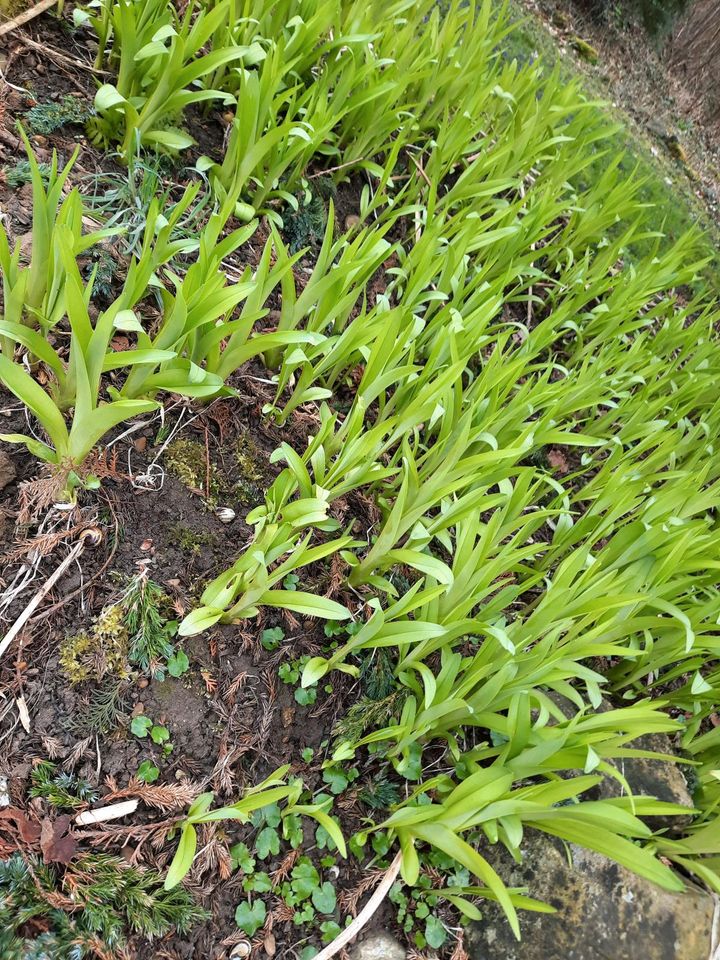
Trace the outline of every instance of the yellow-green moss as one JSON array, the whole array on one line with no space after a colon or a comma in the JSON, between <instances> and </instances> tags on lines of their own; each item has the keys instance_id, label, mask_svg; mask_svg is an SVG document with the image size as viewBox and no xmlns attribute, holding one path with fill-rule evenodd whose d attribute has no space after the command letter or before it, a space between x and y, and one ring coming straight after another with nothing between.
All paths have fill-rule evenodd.
<instances>
[{"instance_id":1,"label":"yellow-green moss","mask_svg":"<svg viewBox=\"0 0 720 960\"><path fill-rule=\"evenodd\" d=\"M676 135L673 134L667 137L667 143L668 149L672 156L679 160L686 166L688 165L688 156L686 150Z\"/></svg>"},{"instance_id":2,"label":"yellow-green moss","mask_svg":"<svg viewBox=\"0 0 720 960\"><path fill-rule=\"evenodd\" d=\"M11 18L24 11L31 6L32 0L0 0L0 15L4 18Z\"/></svg>"},{"instance_id":3,"label":"yellow-green moss","mask_svg":"<svg viewBox=\"0 0 720 960\"><path fill-rule=\"evenodd\" d=\"M200 441L184 438L179 438L168 445L164 457L165 465L169 472L176 476L183 484L192 489L203 490L205 486L206 471L207 467L205 446Z\"/></svg>"},{"instance_id":4,"label":"yellow-green moss","mask_svg":"<svg viewBox=\"0 0 720 960\"><path fill-rule=\"evenodd\" d=\"M248 434L243 434L236 442L234 457L240 471L240 476L233 489L233 493L240 503L247 504L258 502L262 499L262 488L265 475L262 452Z\"/></svg>"},{"instance_id":5,"label":"yellow-green moss","mask_svg":"<svg viewBox=\"0 0 720 960\"><path fill-rule=\"evenodd\" d=\"M104 608L89 631L82 631L75 635L68 637L61 643L59 658L61 666L71 683L78 683L91 679L99 681L108 676L123 679L129 676L130 670L128 662L129 644L129 637L122 607L116 603Z\"/></svg>"},{"instance_id":6,"label":"yellow-green moss","mask_svg":"<svg viewBox=\"0 0 720 960\"><path fill-rule=\"evenodd\" d=\"M176 546L184 552L196 556L200 555L203 546L209 546L217 539L211 534L206 532L196 531L188 527L181 524L176 524L170 529L171 537Z\"/></svg>"},{"instance_id":7,"label":"yellow-green moss","mask_svg":"<svg viewBox=\"0 0 720 960\"><path fill-rule=\"evenodd\" d=\"M575 37L572 41L573 46L581 58L592 64L597 64L599 60L599 53L591 44L579 37Z\"/></svg>"},{"instance_id":8,"label":"yellow-green moss","mask_svg":"<svg viewBox=\"0 0 720 960\"><path fill-rule=\"evenodd\" d=\"M257 482L262 480L264 476L264 472L260 465L262 454L253 439L248 434L244 434L237 439L235 450L235 459L242 473L242 479L248 482Z\"/></svg>"},{"instance_id":9,"label":"yellow-green moss","mask_svg":"<svg viewBox=\"0 0 720 960\"><path fill-rule=\"evenodd\" d=\"M234 499L243 504L249 504L261 501L265 475L265 456L248 433L243 433L235 443L231 455L239 470L231 470L232 478L223 475L216 465L211 463L209 477L209 496L207 489L207 455L205 443L189 438L179 438L167 446L164 459L166 469L191 490L202 495L211 509ZM186 532L180 530L178 540L182 539L180 546L196 553L196 544L190 543Z\"/></svg>"}]
</instances>

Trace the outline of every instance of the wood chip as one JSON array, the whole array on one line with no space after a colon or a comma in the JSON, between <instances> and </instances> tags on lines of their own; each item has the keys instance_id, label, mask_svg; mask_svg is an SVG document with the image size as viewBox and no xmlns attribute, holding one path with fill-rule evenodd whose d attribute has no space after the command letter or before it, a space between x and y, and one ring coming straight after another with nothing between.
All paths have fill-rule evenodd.
<instances>
[{"instance_id":1,"label":"wood chip","mask_svg":"<svg viewBox=\"0 0 720 960\"><path fill-rule=\"evenodd\" d=\"M94 810L86 811L79 814L75 817L75 823L81 826L96 824L120 818L128 815L132 813L137 809L139 801L136 799L125 801Z\"/></svg>"}]
</instances>

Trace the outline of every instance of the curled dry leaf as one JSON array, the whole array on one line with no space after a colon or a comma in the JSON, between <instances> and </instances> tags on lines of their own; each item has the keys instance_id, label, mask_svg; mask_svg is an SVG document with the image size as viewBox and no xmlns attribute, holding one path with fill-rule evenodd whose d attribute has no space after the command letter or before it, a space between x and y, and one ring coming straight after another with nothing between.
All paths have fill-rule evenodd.
<instances>
[{"instance_id":1,"label":"curled dry leaf","mask_svg":"<svg viewBox=\"0 0 720 960\"><path fill-rule=\"evenodd\" d=\"M4 830L4 824L8 832L15 833L25 844L35 844L38 840L40 836L40 828L39 824L33 821L29 820L25 813L19 809L10 807L5 809L0 810L0 831Z\"/></svg>"},{"instance_id":2,"label":"curled dry leaf","mask_svg":"<svg viewBox=\"0 0 720 960\"><path fill-rule=\"evenodd\" d=\"M26 733L30 733L31 729L30 716L24 696L21 696L16 699L16 705L22 726Z\"/></svg>"},{"instance_id":3,"label":"curled dry leaf","mask_svg":"<svg viewBox=\"0 0 720 960\"><path fill-rule=\"evenodd\" d=\"M68 864L76 854L78 847L77 839L69 830L71 819L70 815L63 815L53 820L46 818L42 821L40 832L40 846L45 863L55 863Z\"/></svg>"},{"instance_id":4,"label":"curled dry leaf","mask_svg":"<svg viewBox=\"0 0 720 960\"><path fill-rule=\"evenodd\" d=\"M549 464L556 473L563 475L568 473L570 468L566 457L562 450L554 448L548 452L547 459Z\"/></svg>"},{"instance_id":5,"label":"curled dry leaf","mask_svg":"<svg viewBox=\"0 0 720 960\"><path fill-rule=\"evenodd\" d=\"M276 953L276 942L275 937L272 931L268 931L265 936L263 946L268 957L274 957Z\"/></svg>"}]
</instances>

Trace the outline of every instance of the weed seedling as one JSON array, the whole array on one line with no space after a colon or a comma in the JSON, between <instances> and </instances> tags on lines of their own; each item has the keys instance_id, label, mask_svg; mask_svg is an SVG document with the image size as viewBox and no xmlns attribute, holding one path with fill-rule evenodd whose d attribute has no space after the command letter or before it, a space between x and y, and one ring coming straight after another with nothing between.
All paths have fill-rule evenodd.
<instances>
[{"instance_id":1,"label":"weed seedling","mask_svg":"<svg viewBox=\"0 0 720 960\"><path fill-rule=\"evenodd\" d=\"M264 925L267 913L265 901L258 899L253 902L249 900L244 901L238 904L235 913L235 921L239 928L249 937L253 937L258 930Z\"/></svg>"},{"instance_id":2,"label":"weed seedling","mask_svg":"<svg viewBox=\"0 0 720 960\"><path fill-rule=\"evenodd\" d=\"M279 648L282 642L285 638L284 632L281 627L277 626L271 628L267 628L262 631L261 638L261 643L264 649L271 652Z\"/></svg>"},{"instance_id":3,"label":"weed seedling","mask_svg":"<svg viewBox=\"0 0 720 960\"><path fill-rule=\"evenodd\" d=\"M151 760L143 760L140 764L136 773L137 778L148 784L155 782L159 777L160 772L158 767L153 764Z\"/></svg>"}]
</instances>

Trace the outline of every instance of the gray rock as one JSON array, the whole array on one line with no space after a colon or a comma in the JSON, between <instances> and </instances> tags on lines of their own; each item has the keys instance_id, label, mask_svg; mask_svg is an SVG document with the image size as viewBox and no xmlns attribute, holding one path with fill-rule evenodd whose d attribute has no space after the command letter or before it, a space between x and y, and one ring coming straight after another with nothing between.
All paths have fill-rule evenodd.
<instances>
[{"instance_id":1,"label":"gray rock","mask_svg":"<svg viewBox=\"0 0 720 960\"><path fill-rule=\"evenodd\" d=\"M523 846L524 860L519 866L504 859L494 864L508 885L528 887L530 895L555 907L556 914L520 913L522 942L516 941L504 916L495 904L487 903L483 906L484 920L469 927L466 945L471 960L645 960L707 960L711 950L714 903L711 895L692 885L682 894L672 893L658 888L604 857L571 845L572 866L560 841L529 831Z\"/></svg>"},{"instance_id":2,"label":"gray rock","mask_svg":"<svg viewBox=\"0 0 720 960\"><path fill-rule=\"evenodd\" d=\"M629 743L627 747L659 754L659 759L636 757L614 759L609 761L623 776L634 795L654 797L661 801L673 803L686 807L689 811L695 806L684 772L692 776L692 767L682 763L664 759L663 756L678 757L678 748L666 733L644 735ZM587 794L586 799L601 799L621 796L625 793L623 785L614 777L606 775L598 786ZM652 829L680 830L691 822L692 814L686 815L650 817L643 818ZM551 698L567 718L575 716L576 708L567 699L551 693ZM599 710L604 713L612 709L608 701L603 700Z\"/></svg>"},{"instance_id":3,"label":"gray rock","mask_svg":"<svg viewBox=\"0 0 720 960\"><path fill-rule=\"evenodd\" d=\"M692 809L694 804L682 769L692 769L682 764L661 759L639 758L625 758L611 761L625 778L633 794L639 796L652 796L661 801L673 803ZM649 734L631 742L628 747L673 756L676 751L670 738L664 734ZM668 828L677 830L691 822L692 816L689 812L687 816L649 817L643 818L652 829ZM598 789L600 798L623 796L624 791L620 782L612 777L605 777Z\"/></svg>"},{"instance_id":4,"label":"gray rock","mask_svg":"<svg viewBox=\"0 0 720 960\"><path fill-rule=\"evenodd\" d=\"M390 934L380 931L369 934L350 951L351 960L406 960L406 951Z\"/></svg>"},{"instance_id":5,"label":"gray rock","mask_svg":"<svg viewBox=\"0 0 720 960\"><path fill-rule=\"evenodd\" d=\"M10 456L4 451L0 449L0 491L10 484L16 477L16 468Z\"/></svg>"}]
</instances>

